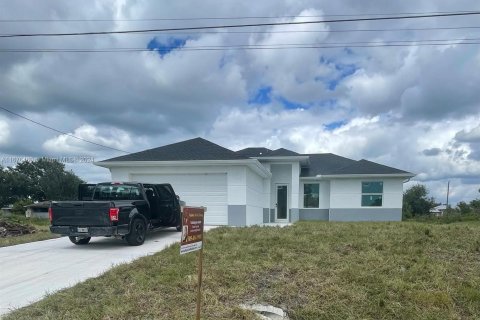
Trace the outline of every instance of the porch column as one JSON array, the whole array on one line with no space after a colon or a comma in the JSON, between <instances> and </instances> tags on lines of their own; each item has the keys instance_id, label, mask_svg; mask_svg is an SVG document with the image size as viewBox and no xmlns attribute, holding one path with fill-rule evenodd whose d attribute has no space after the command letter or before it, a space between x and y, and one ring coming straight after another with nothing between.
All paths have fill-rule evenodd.
<instances>
[{"instance_id":1,"label":"porch column","mask_svg":"<svg viewBox=\"0 0 480 320\"><path fill-rule=\"evenodd\" d=\"M290 204L291 202L290 217L290 222L294 222L299 220L299 198L300 194L299 193L300 183L299 179L300 175L300 164L301 163L297 162L292 164L292 168L291 195Z\"/></svg>"}]
</instances>

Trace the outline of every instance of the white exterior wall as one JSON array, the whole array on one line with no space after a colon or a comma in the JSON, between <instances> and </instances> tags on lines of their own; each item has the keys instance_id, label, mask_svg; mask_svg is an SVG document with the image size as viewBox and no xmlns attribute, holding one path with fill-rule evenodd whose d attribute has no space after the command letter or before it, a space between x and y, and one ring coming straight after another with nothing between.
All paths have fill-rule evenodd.
<instances>
[{"instance_id":1,"label":"white exterior wall","mask_svg":"<svg viewBox=\"0 0 480 320\"><path fill-rule=\"evenodd\" d=\"M111 176L112 181L129 181L129 179L131 168L119 167L115 167L117 168L110 168Z\"/></svg>"},{"instance_id":2,"label":"white exterior wall","mask_svg":"<svg viewBox=\"0 0 480 320\"><path fill-rule=\"evenodd\" d=\"M292 164L292 171L291 175L292 179L291 188L292 189L291 194L290 208L300 208L299 204L300 190L300 179L299 181L300 173L300 164L301 163L297 162Z\"/></svg>"},{"instance_id":3,"label":"white exterior wall","mask_svg":"<svg viewBox=\"0 0 480 320\"><path fill-rule=\"evenodd\" d=\"M271 189L272 182L271 178L268 178L263 180L263 195L264 193L263 207L268 209L272 208L271 205L272 200L270 199L272 198ZM269 163L262 163L263 166L270 172L271 172L271 168Z\"/></svg>"},{"instance_id":4,"label":"white exterior wall","mask_svg":"<svg viewBox=\"0 0 480 320\"><path fill-rule=\"evenodd\" d=\"M202 186L199 186L199 190L198 197L192 198L190 194L186 199L180 195L187 203L187 205L206 205L208 209L208 201L211 200L215 203L224 203L222 211L223 217L218 216L218 212L215 213L216 217L212 221L213 224L227 224L229 219L233 219L229 215L237 215L238 210L245 212L245 217L237 216L233 217L234 221L243 221L247 225L259 224L263 223L263 210L265 203L265 197L266 193L264 180L269 181L269 179L264 179L251 169L246 166L241 165L225 166L159 166L137 167L115 167L110 169L113 181L125 181L142 180L146 182L167 183L171 183L175 190L175 181L181 178L183 180L188 179L188 174L197 181L199 175L205 176L201 179L208 179L208 175L226 174L226 180L224 189L217 199L210 195L202 199ZM165 174L166 181L157 181L149 180L148 177L160 177ZM235 207L231 213L229 206ZM210 188L206 182L204 188ZM207 209L206 221L208 221L208 211ZM205 194L209 193L210 190L205 190ZM141 177L141 179L135 179L135 177ZM270 191L268 190L268 200Z\"/></svg>"},{"instance_id":5,"label":"white exterior wall","mask_svg":"<svg viewBox=\"0 0 480 320\"><path fill-rule=\"evenodd\" d=\"M220 181L218 174L224 174L227 182L221 183L213 183L209 186L206 182L204 189L200 188L198 195L200 200L210 201L217 211L215 215L221 224L244 225L262 224L266 216L269 220L276 203L276 184L286 184L288 188L288 218L292 220L296 216L302 219L323 219L348 221L365 220L400 220L403 194L403 178L339 178L328 180L300 179L300 167L299 162L265 162L261 164L273 175L265 179L246 165L207 165L175 166L114 167L110 169L113 181L132 181L135 175L165 175L173 181L156 181L170 183L175 187L173 175L184 175L182 182L187 174L196 175L195 181L200 181L197 176L204 175L207 180L209 174L216 174L211 180ZM383 198L381 207L361 207L362 181L383 181ZM305 183L319 183L319 208L303 208L303 192ZM223 189L219 193L216 198L217 189ZM223 210L218 209L223 202ZM224 212L223 216L217 213ZM203 189L204 198L201 197ZM190 203L194 205L202 205L195 203Z\"/></svg>"},{"instance_id":6,"label":"white exterior wall","mask_svg":"<svg viewBox=\"0 0 480 320\"><path fill-rule=\"evenodd\" d=\"M403 188L403 179L393 178L369 178L355 179L334 179L330 181L330 208L340 208L344 209L351 208L367 208L371 209L382 208L402 208ZM362 181L383 181L383 200L382 207L361 207L362 184L361 186Z\"/></svg>"},{"instance_id":7,"label":"white exterior wall","mask_svg":"<svg viewBox=\"0 0 480 320\"><path fill-rule=\"evenodd\" d=\"M246 205L247 198L246 187L247 182L246 177L246 172L247 168L244 166L236 166L234 167L230 167L226 168L227 172L228 172L227 177L228 199L228 205Z\"/></svg>"},{"instance_id":8,"label":"white exterior wall","mask_svg":"<svg viewBox=\"0 0 480 320\"><path fill-rule=\"evenodd\" d=\"M145 167L117 167L111 168L112 181L134 181L154 183L171 183L179 197L185 201L187 205L198 206L206 206L207 208L205 219L205 224L224 225L228 224L228 200L237 203L245 200L245 185L242 192L238 192L234 194L234 199L228 199L229 182L232 184L231 188L235 188L243 182L235 179L238 175L234 174L238 171L245 172L245 168L241 166L184 166L180 167L166 166L149 166ZM241 204L245 205L245 201Z\"/></svg>"},{"instance_id":9,"label":"white exterior wall","mask_svg":"<svg viewBox=\"0 0 480 320\"><path fill-rule=\"evenodd\" d=\"M264 194L264 179L247 167L246 172L246 225L263 224L263 216Z\"/></svg>"},{"instance_id":10,"label":"white exterior wall","mask_svg":"<svg viewBox=\"0 0 480 320\"><path fill-rule=\"evenodd\" d=\"M236 167L228 166L193 166L180 166L176 167L172 166L137 166L133 167L128 166L124 167L114 167L110 168L111 175L112 177L112 181L131 181L132 175L141 174L197 174L220 173L227 173L230 169ZM168 181L164 182L168 184Z\"/></svg>"},{"instance_id":11,"label":"white exterior wall","mask_svg":"<svg viewBox=\"0 0 480 320\"><path fill-rule=\"evenodd\" d=\"M319 207L316 209L329 209L330 207L330 181L326 180L303 180L300 182L300 186L299 199L300 208L304 208L304 189L304 184L319 184ZM313 208L305 208L306 209L315 209Z\"/></svg>"}]
</instances>

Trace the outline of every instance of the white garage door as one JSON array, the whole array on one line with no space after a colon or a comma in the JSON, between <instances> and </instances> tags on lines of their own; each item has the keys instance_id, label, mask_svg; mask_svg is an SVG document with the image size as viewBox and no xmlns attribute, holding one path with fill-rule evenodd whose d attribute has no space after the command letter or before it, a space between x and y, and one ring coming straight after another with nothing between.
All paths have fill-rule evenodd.
<instances>
[{"instance_id":1,"label":"white garage door","mask_svg":"<svg viewBox=\"0 0 480 320\"><path fill-rule=\"evenodd\" d=\"M214 174L154 174L150 175L144 174L136 174L131 176L131 180L134 181L149 183L170 183L173 187L175 191L187 205L196 206L204 206L208 208L205 217L205 223L212 225L225 225L228 223L227 210L227 174Z\"/></svg>"}]
</instances>

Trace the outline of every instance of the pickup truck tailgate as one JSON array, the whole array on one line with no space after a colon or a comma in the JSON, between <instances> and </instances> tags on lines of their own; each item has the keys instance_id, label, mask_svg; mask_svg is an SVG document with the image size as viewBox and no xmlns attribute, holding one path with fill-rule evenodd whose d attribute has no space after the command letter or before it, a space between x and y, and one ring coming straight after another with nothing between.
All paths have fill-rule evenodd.
<instances>
[{"instance_id":1,"label":"pickup truck tailgate","mask_svg":"<svg viewBox=\"0 0 480 320\"><path fill-rule=\"evenodd\" d=\"M52 211L53 215L52 224L54 226L110 226L111 224L109 217L109 210L112 204L108 201L63 201L59 202L52 202Z\"/></svg>"}]
</instances>

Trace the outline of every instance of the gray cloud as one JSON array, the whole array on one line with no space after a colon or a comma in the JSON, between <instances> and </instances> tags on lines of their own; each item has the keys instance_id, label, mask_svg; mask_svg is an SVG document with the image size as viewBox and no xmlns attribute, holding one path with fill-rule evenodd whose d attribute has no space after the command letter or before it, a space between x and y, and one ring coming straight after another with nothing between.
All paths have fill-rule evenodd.
<instances>
[{"instance_id":1,"label":"gray cloud","mask_svg":"<svg viewBox=\"0 0 480 320\"><path fill-rule=\"evenodd\" d=\"M440 154L442 150L439 148L433 148L429 149L426 149L421 152L426 156L436 156Z\"/></svg>"},{"instance_id":2,"label":"gray cloud","mask_svg":"<svg viewBox=\"0 0 480 320\"><path fill-rule=\"evenodd\" d=\"M480 125L470 130L466 130L464 129L460 131L455 135L455 139L460 142L480 142Z\"/></svg>"},{"instance_id":3,"label":"gray cloud","mask_svg":"<svg viewBox=\"0 0 480 320\"><path fill-rule=\"evenodd\" d=\"M136 151L202 135L229 148L259 145L290 148L302 152L334 152L354 158L363 157L418 173L418 178L429 183L452 177L458 179L480 175L480 149L477 136L480 105L480 75L472 71L480 68L480 52L477 46L454 46L448 47L419 47L282 50L185 52L174 51L162 57L154 53L0 53L0 105L69 133L86 134L77 130L90 126L98 133L90 139L119 147L112 138L121 131L123 147ZM270 0L253 2L204 0L201 7L195 1L93 1L88 7L81 2L17 0L0 2L0 19L118 19L172 17L241 16L294 16L304 12L314 14L457 11L476 7L474 0L458 2L442 1L391 2L365 1ZM145 47L154 36L160 42L172 37L189 38L185 46L284 43L314 43L466 38L476 35L472 30L337 32L346 29L425 28L443 26L476 25L478 17L409 20L308 26L308 31L330 31L324 32L260 34L224 33L122 35L86 37L0 39L2 48L70 48ZM0 150L1 154L38 155L85 152L99 158L114 156L115 152L65 138L42 128L2 113L1 118ZM2 33L33 32L63 32L83 30L115 30L175 26L212 24L218 21L116 21L103 22L2 23ZM264 105L253 106L248 102L261 86L272 86L272 101ZM92 180L104 180L106 172L78 166L73 169ZM305 110L289 110L281 99L306 106ZM334 121L346 124L329 132L323 128ZM299 30L292 27L268 28L254 31ZM356 72L344 74L343 66L348 66ZM35 16L26 12L24 8L31 8Z\"/></svg>"},{"instance_id":4,"label":"gray cloud","mask_svg":"<svg viewBox=\"0 0 480 320\"><path fill-rule=\"evenodd\" d=\"M475 142L477 143L470 143L471 152L469 153L468 157L470 160L479 161L480 163L480 142Z\"/></svg>"}]
</instances>

